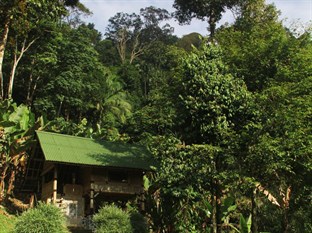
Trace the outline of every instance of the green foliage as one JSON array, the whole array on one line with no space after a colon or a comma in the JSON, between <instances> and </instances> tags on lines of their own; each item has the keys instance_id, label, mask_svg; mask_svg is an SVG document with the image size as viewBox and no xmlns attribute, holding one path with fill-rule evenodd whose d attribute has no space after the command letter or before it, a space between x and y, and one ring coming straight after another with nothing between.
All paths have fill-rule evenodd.
<instances>
[{"instance_id":1,"label":"green foliage","mask_svg":"<svg viewBox=\"0 0 312 233\"><path fill-rule=\"evenodd\" d=\"M156 93L151 95L151 101L144 106L140 109L135 112L130 119L127 128L127 132L131 135L134 140L143 139L145 138L147 133L154 135L163 135L171 133L175 124L176 111L173 104L165 95L164 93Z\"/></svg>"},{"instance_id":2,"label":"green foliage","mask_svg":"<svg viewBox=\"0 0 312 233\"><path fill-rule=\"evenodd\" d=\"M13 228L16 220L16 217L12 215L9 215L6 211L2 210L0 210L0 232L3 233L12 233ZM2 206L1 208L3 208Z\"/></svg>"},{"instance_id":3,"label":"green foliage","mask_svg":"<svg viewBox=\"0 0 312 233\"><path fill-rule=\"evenodd\" d=\"M1 111L0 120L1 127L3 127L5 133L9 134L13 134L11 135L16 138L20 135L23 135L34 123L34 117L27 106L23 105L18 105L10 100L4 100L6 101L1 101L0 110Z\"/></svg>"},{"instance_id":4,"label":"green foliage","mask_svg":"<svg viewBox=\"0 0 312 233\"><path fill-rule=\"evenodd\" d=\"M247 86L249 91L259 91L268 86L271 81L275 79L282 63L291 61L287 56L291 50L288 45L292 37L283 26L282 22L278 20L279 13L273 5L266 5L264 0L258 0L256 1L248 1L242 6L240 14L234 25L221 28L216 34L216 39L224 51L225 60L229 65L231 72L236 74L244 80Z\"/></svg>"},{"instance_id":5,"label":"green foliage","mask_svg":"<svg viewBox=\"0 0 312 233\"><path fill-rule=\"evenodd\" d=\"M202 36L198 33L191 33L187 35L185 35L180 39L177 42L177 46L182 48L187 51L190 52L193 50L193 46L194 47L198 49L199 49L202 44L203 40L201 38Z\"/></svg>"},{"instance_id":6,"label":"green foliage","mask_svg":"<svg viewBox=\"0 0 312 233\"><path fill-rule=\"evenodd\" d=\"M104 40L102 40L98 43L97 43L95 48L98 52L100 56L100 58L99 58L101 62L102 63L107 66L115 66L119 64L120 63L119 58L118 52L116 46L114 45L112 40L106 39Z\"/></svg>"},{"instance_id":7,"label":"green foliage","mask_svg":"<svg viewBox=\"0 0 312 233\"><path fill-rule=\"evenodd\" d=\"M210 33L213 38L217 23L221 18L226 9L231 8L237 5L241 2L238 0L197 0L193 1L187 0L175 0L173 5L176 9L175 15L179 22L184 23L189 23L193 18L197 18L203 20L207 20L209 27Z\"/></svg>"},{"instance_id":8,"label":"green foliage","mask_svg":"<svg viewBox=\"0 0 312 233\"><path fill-rule=\"evenodd\" d=\"M201 41L195 32L177 41L169 25L161 26L163 22L171 17L166 10L149 7L141 10L140 14L119 13L110 20L106 39L102 40L101 35L92 25L80 25L79 12L83 7L79 2L76 8L63 8L69 1L47 0L7 1L0 4L1 38L5 38L5 26L7 22L10 30L8 43L0 41L6 52L3 69L5 79L1 79L6 87L14 55L19 55L22 44L36 40L23 56L16 71L13 96L18 103L25 103L33 109L37 115L46 115L50 122L45 129L50 131L109 140L136 141L149 144L160 165L154 174L148 174L149 181L146 190L146 212L154 232L209 232L216 222L220 231L250 232L250 221L242 217L252 213L253 227L258 226L258 231L283 232L311 232L311 191L311 129L312 55L311 30L297 35L279 21L279 13L273 5L267 5L264 0L246 1L229 0L207 1L175 1L176 17L185 22L194 17L208 21L212 37L216 26L225 9L237 6L235 22L217 29L214 39L218 45ZM34 116L27 107L3 101L0 107L1 173L2 177L1 190L5 192L13 181L10 174L17 170L27 156L25 152L31 142L32 129L28 130L34 123ZM145 224L141 215L131 212L126 214L127 224L130 220L134 231L145 232ZM67 12L68 23L58 20ZM114 229L118 232L120 225L119 221Z\"/></svg>"},{"instance_id":9,"label":"green foliage","mask_svg":"<svg viewBox=\"0 0 312 233\"><path fill-rule=\"evenodd\" d=\"M82 25L76 29L72 29L65 26L58 28L53 28L56 32L52 34L50 40L45 44L48 51L39 50L35 51L32 58L35 66L30 70L26 70L33 82L29 83L29 89L37 88L26 95L30 96L29 101L33 99L33 105L37 114L46 115L49 120L53 120L62 116L66 121L78 124L82 119L86 118L89 123L91 128L95 128L98 123L101 128L116 128L119 124L123 124L130 115L133 110L123 86L118 77L100 63L98 53L95 49L94 43L98 43L98 32L90 26ZM49 70L36 71L42 66L49 67ZM20 84L24 86L25 82Z\"/></svg>"},{"instance_id":10,"label":"green foliage","mask_svg":"<svg viewBox=\"0 0 312 233\"><path fill-rule=\"evenodd\" d=\"M213 145L221 145L232 139L235 133L241 131L248 121L251 114L249 108L252 99L243 82L239 79L234 78L228 71L222 60L222 52L218 46L210 45L204 45L201 50L196 50L192 53L184 60L182 78L183 87L180 92L180 97L182 101L181 106L184 111L182 118L190 126L184 126L193 143L210 143Z\"/></svg>"},{"instance_id":11,"label":"green foliage","mask_svg":"<svg viewBox=\"0 0 312 233\"><path fill-rule=\"evenodd\" d=\"M0 103L0 142L1 166L0 170L1 174L0 185L0 202L5 198L7 194L12 194L14 186L15 177L16 173L20 170L20 166L25 166L25 162L27 155L27 151L30 147L33 142L32 137L34 134L35 124L34 115L30 112L29 108L24 105L18 105L9 100L5 100Z\"/></svg>"},{"instance_id":12,"label":"green foliage","mask_svg":"<svg viewBox=\"0 0 312 233\"><path fill-rule=\"evenodd\" d=\"M248 216L250 217L246 220L243 216L242 214L240 217L240 232L243 233L249 233L251 228L251 216Z\"/></svg>"},{"instance_id":13,"label":"green foliage","mask_svg":"<svg viewBox=\"0 0 312 233\"><path fill-rule=\"evenodd\" d=\"M3 16L1 23L1 28L5 28L8 30L1 30L1 39L0 44L2 48L0 55L0 87L1 99L8 98L12 98L13 87L15 76L15 71L20 59L33 43L44 33L45 29L44 25L48 22L55 22L60 19L60 17L65 15L67 11L62 1L54 0L49 1L41 0L33 0L29 1L2 1L0 7L0 11ZM2 61L4 57L4 51L9 52L4 61L9 61L6 66ZM2 76L2 70L7 66L7 69ZM8 86L7 90L5 90L4 86ZM11 68L11 62L13 63Z\"/></svg>"},{"instance_id":14,"label":"green foliage","mask_svg":"<svg viewBox=\"0 0 312 233\"><path fill-rule=\"evenodd\" d=\"M257 139L254 139L254 144L249 147L248 154L245 165L248 166L261 162L262 166L257 168L247 169L248 173L261 182L278 200L281 206L280 212L281 216L286 214L289 223L285 222L281 225L282 229L286 227L293 230L291 219L296 216L302 216L301 214L297 215L297 211L301 212L300 206L307 206L311 204L312 200L310 195L311 189L307 179L312 170L311 143L311 133L312 127L310 122L311 114L310 110L312 105L311 97L308 93L311 88L311 78L306 78L297 83L286 83L282 85L274 86L264 91L260 97L258 102L262 110L261 115L261 121L262 128L257 133ZM306 213L306 218L312 213L307 208ZM306 222L305 217L300 222ZM288 199L284 197L288 195Z\"/></svg>"},{"instance_id":15,"label":"green foliage","mask_svg":"<svg viewBox=\"0 0 312 233\"><path fill-rule=\"evenodd\" d=\"M125 133L121 134L118 129L110 125L101 127L99 123L94 127L88 122L86 118L83 118L79 123L75 123L72 121L68 121L63 118L57 118L51 121L50 121L42 128L46 131L54 132L64 134L77 136L91 138L104 140L111 141L121 141L125 142L129 140L129 136Z\"/></svg>"},{"instance_id":16,"label":"green foliage","mask_svg":"<svg viewBox=\"0 0 312 233\"><path fill-rule=\"evenodd\" d=\"M212 172L214 168L212 163L214 155L218 152L218 148L208 145L198 145L186 146L173 137L155 137L151 146L152 150L156 157L160 162L160 166L152 181L148 191L154 198L148 199L147 204L148 213L151 217L153 231L173 229L178 232L201 231L202 224L206 225L208 217L211 213L208 206L209 206L205 201L210 194L209 192L214 173ZM155 204L155 196L159 198L160 205Z\"/></svg>"},{"instance_id":17,"label":"green foliage","mask_svg":"<svg viewBox=\"0 0 312 233\"><path fill-rule=\"evenodd\" d=\"M106 205L102 207L101 207L98 213L94 215L93 220L95 224L96 229L95 232L98 233L129 233L133 232L133 228L132 227L129 213L126 212L114 205Z\"/></svg>"},{"instance_id":18,"label":"green foliage","mask_svg":"<svg viewBox=\"0 0 312 233\"><path fill-rule=\"evenodd\" d=\"M52 121L49 122L44 126L44 130L58 133L71 135L78 136L91 137L93 130L88 126L88 122L85 118L83 119L77 124L73 122L69 121L67 121L63 118L57 118Z\"/></svg>"},{"instance_id":19,"label":"green foliage","mask_svg":"<svg viewBox=\"0 0 312 233\"><path fill-rule=\"evenodd\" d=\"M14 228L13 233L69 233L65 225L65 218L61 212L61 210L54 205L39 203L38 206L25 212L20 216L18 218L15 224Z\"/></svg>"},{"instance_id":20,"label":"green foliage","mask_svg":"<svg viewBox=\"0 0 312 233\"><path fill-rule=\"evenodd\" d=\"M133 230L133 233L149 233L149 229L147 221L145 217L137 211L135 210L131 211L130 212L130 219Z\"/></svg>"},{"instance_id":21,"label":"green foliage","mask_svg":"<svg viewBox=\"0 0 312 233\"><path fill-rule=\"evenodd\" d=\"M247 128L242 139L246 144L245 150L241 150L239 159L243 163L237 163L241 168L241 172L247 177L252 177L253 182L258 180L270 195L271 201L262 192L255 197L257 215L253 224L258 225L259 230L274 232L309 232L309 226L305 224L298 226L296 222L307 222L312 213L308 208L302 216L302 206L311 206L310 186L307 182L306 176L311 173L311 137L311 128L310 119L311 99L308 93L311 88L311 34L307 32L299 36L292 33L292 31L284 27L278 19L279 13L273 5L266 5L263 0L246 2L241 9L241 14L233 26L223 28L217 33L216 38L224 50L224 55L231 71L236 73L244 78L249 90L257 92L254 107L256 114L254 125ZM272 202L273 196L280 207Z\"/></svg>"},{"instance_id":22,"label":"green foliage","mask_svg":"<svg viewBox=\"0 0 312 233\"><path fill-rule=\"evenodd\" d=\"M154 178L154 185L152 189L160 188L159 193L162 205L160 209L155 207L151 199L152 217L157 213L161 216L160 219L154 217L153 221L162 223L162 229L171 228L181 232L188 232L203 231L202 226L208 231L211 225L218 221L217 225L221 226L222 222L229 222L228 215L237 208L233 203L233 199L225 198L221 206L223 196L219 196L220 204L213 203L213 199L219 189L231 189L231 184L238 176L235 172L233 164L235 160L235 154L240 145L239 138L251 119L252 115L251 108L252 98L241 80L234 78L228 71L222 60L222 52L217 46L204 44L202 48L195 50L183 59L180 84L183 86L179 90L179 99L176 104L178 110L181 138L190 145L185 145L174 138L167 137L154 139L154 149L155 155L159 160L161 165L157 174ZM223 215L216 220L216 208L219 208Z\"/></svg>"},{"instance_id":23,"label":"green foliage","mask_svg":"<svg viewBox=\"0 0 312 233\"><path fill-rule=\"evenodd\" d=\"M108 39L112 40L115 44L117 48L120 58L121 64L132 64L136 59L142 55L145 50L149 47L151 43L158 40L161 41L165 41L172 37L171 36L172 31L170 25L166 24L161 27L160 24L165 21L171 18L171 16L167 10L153 7L154 6L150 6L140 10L140 15L134 13L130 14L121 12L119 12L114 16L109 19L109 23L106 29L106 35Z\"/></svg>"},{"instance_id":24,"label":"green foliage","mask_svg":"<svg viewBox=\"0 0 312 233\"><path fill-rule=\"evenodd\" d=\"M62 48L57 50L57 63L53 66L54 70L53 75L48 75L43 87L37 95L38 95L34 103L36 111L42 114L49 111L49 119L60 116L66 116L69 120L74 115L80 114L81 115L86 113L90 108L94 107L97 93L99 88L104 85L106 73L104 67L98 62L98 55L91 42L92 29L81 25L77 30L71 30L67 27L63 27L61 32L62 36L58 41L58 48Z\"/></svg>"},{"instance_id":25,"label":"green foliage","mask_svg":"<svg viewBox=\"0 0 312 233\"><path fill-rule=\"evenodd\" d=\"M99 118L100 118L98 123L104 125L111 127L117 126L119 122L121 124L125 123L132 113L132 106L130 102L128 97L128 93L124 90L122 84L117 77L108 72L106 78L105 83L99 91L98 95L99 99L98 100L97 109L99 113Z\"/></svg>"}]
</instances>

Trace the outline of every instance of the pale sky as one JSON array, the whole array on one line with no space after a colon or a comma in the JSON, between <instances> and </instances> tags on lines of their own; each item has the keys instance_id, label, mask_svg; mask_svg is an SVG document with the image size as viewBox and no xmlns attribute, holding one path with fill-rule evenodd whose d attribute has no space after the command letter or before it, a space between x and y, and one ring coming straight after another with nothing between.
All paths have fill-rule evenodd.
<instances>
[{"instance_id":1,"label":"pale sky","mask_svg":"<svg viewBox=\"0 0 312 233\"><path fill-rule=\"evenodd\" d=\"M167 10L172 13L175 9L172 7L174 0L104 0L79 0L94 13L92 16L85 19L86 22L90 22L95 24L95 28L103 34L105 33L105 29L108 23L109 18L113 17L118 12L131 13L135 13L139 14L140 9L150 6L154 6L158 8L162 8ZM285 21L284 23L288 25L296 21L306 24L312 21L312 0L267 0L268 3L274 3L277 9L281 11L281 19ZM175 28L174 34L180 37L193 32L197 32L205 36L208 34L207 27L207 23L199 20L193 20L191 25L185 25L181 26L175 21L173 20L168 23ZM220 22L222 24L225 22L231 22L233 17L229 11L224 16Z\"/></svg>"}]
</instances>

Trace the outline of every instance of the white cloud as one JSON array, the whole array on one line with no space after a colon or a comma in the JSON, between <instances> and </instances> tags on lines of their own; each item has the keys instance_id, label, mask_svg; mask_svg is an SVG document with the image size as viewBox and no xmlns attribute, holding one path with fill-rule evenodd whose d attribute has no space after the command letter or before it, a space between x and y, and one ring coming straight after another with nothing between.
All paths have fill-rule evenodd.
<instances>
[{"instance_id":1,"label":"white cloud","mask_svg":"<svg viewBox=\"0 0 312 233\"><path fill-rule=\"evenodd\" d=\"M174 0L81 0L81 2L93 12L93 16L86 19L87 22L91 22L95 24L95 28L104 34L109 18L114 16L117 12L132 13L139 13L140 9L150 6L167 9L169 12L173 12L174 8L172 7ZM281 18L287 18L287 22L293 21L299 18L301 22L306 23L312 20L312 0L267 0L268 3L274 3L278 9L282 12ZM197 32L206 35L208 34L207 29L208 24L202 21L194 19L190 25L180 26L176 21L172 20L170 23L175 29L174 34L181 36L188 34L192 32ZM220 23L228 22L232 22L232 18L230 13L227 13Z\"/></svg>"}]
</instances>

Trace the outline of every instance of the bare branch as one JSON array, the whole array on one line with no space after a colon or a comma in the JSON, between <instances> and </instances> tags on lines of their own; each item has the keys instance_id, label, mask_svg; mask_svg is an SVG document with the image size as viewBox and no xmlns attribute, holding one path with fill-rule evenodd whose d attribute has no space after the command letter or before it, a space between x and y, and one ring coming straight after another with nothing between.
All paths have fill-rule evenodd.
<instances>
[{"instance_id":1,"label":"bare branch","mask_svg":"<svg viewBox=\"0 0 312 233\"><path fill-rule=\"evenodd\" d=\"M256 188L266 196L271 203L279 207L281 207L281 206L278 202L276 198L266 189L265 189L260 183L256 185Z\"/></svg>"}]
</instances>

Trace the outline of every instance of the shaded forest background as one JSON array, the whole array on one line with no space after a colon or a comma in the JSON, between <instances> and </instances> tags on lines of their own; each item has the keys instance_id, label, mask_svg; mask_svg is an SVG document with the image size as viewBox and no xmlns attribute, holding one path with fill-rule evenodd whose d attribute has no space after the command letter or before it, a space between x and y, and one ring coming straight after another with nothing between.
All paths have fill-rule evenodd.
<instances>
[{"instance_id":1,"label":"shaded forest background","mask_svg":"<svg viewBox=\"0 0 312 233\"><path fill-rule=\"evenodd\" d=\"M1 153L1 201L14 193L14 177L27 158L26 149L31 130L40 123L45 130L72 135L141 144L148 146L160 164L146 186L146 212L151 228L156 232L250 232L312 232L311 192L312 146L312 52L311 25L303 26L299 23L290 28L285 27L278 18L280 12L272 5L266 5L264 0L236 1L175 1L176 12L172 13L151 6L141 10L139 14L118 13L110 19L104 36L91 24L85 24L81 17L92 13L78 1L13 0L0 2L0 69L1 119L0 123ZM173 34L174 30L166 21L173 17L184 23L195 17L206 20L210 35L207 39L194 32L179 38ZM235 22L215 28L225 10L231 8L235 14Z\"/></svg>"}]
</instances>

